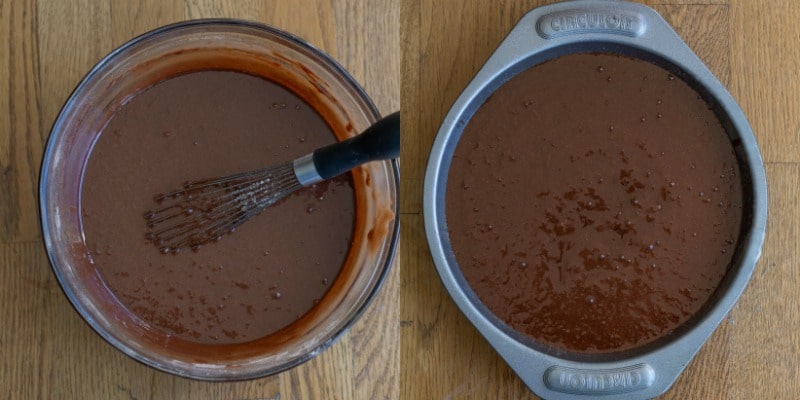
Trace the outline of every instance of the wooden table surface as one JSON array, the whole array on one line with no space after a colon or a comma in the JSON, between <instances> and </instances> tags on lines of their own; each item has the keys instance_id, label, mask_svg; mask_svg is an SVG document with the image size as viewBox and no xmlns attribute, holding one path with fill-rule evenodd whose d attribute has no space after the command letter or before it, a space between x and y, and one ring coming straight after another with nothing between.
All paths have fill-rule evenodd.
<instances>
[{"instance_id":1,"label":"wooden table surface","mask_svg":"<svg viewBox=\"0 0 800 400\"><path fill-rule=\"evenodd\" d=\"M185 399L208 398L239 399L500 399L535 398L455 307L436 275L425 241L421 210L421 196L425 163L437 126L458 94L519 18L542 1L497 2L480 0L270 1L135 0L125 2L38 0L0 0L0 327L0 397L11 399ZM375 302L349 333L311 362L277 376L245 382L209 383L174 377L137 363L113 348L92 331L68 303L51 272L41 242L36 208L38 170L47 134L62 104L86 71L105 54L131 37L166 23L198 17L238 17L264 22L294 32L333 56L356 77L385 114L403 105L401 258ZM770 220L763 256L741 300L664 398L671 399L796 399L800 391L800 274L797 267L800 208L796 199L800 185L800 77L800 25L800 4L791 0L775 1L764 7L756 0L649 0L726 85L748 115L765 158L769 187Z\"/></svg>"},{"instance_id":2,"label":"wooden table surface","mask_svg":"<svg viewBox=\"0 0 800 400\"><path fill-rule=\"evenodd\" d=\"M336 344L308 363L276 376L244 382L210 383L178 378L145 366L119 352L93 332L70 305L51 272L41 240L37 214L37 180L44 144L60 108L84 74L103 56L132 37L167 23L193 18L212 17L244 18L265 23L293 32L334 57L360 82L384 114L400 109L399 3L388 1L353 2L329 1L261 1L145 0L124 1L0 0L0 328L0 399L399 399L399 268L396 264L380 294L360 320Z\"/></svg>"},{"instance_id":3,"label":"wooden table surface","mask_svg":"<svg viewBox=\"0 0 800 400\"><path fill-rule=\"evenodd\" d=\"M754 275L741 300L666 395L664 399L800 399L800 307L800 270L798 266L798 224L800 216L797 199L800 180L800 77L800 24L800 3L793 0L763 2L756 0L654 0L646 2L659 11L735 96L750 120L764 157L769 184L769 221L765 248ZM421 208L424 170L432 141L450 105L520 17L527 11L548 1L501 2L480 0L450 1L423 0L403 3L401 30L403 57L402 79L403 139L402 146L401 394L408 399L500 399L535 398L470 324L447 295L435 271L425 240Z\"/></svg>"}]
</instances>

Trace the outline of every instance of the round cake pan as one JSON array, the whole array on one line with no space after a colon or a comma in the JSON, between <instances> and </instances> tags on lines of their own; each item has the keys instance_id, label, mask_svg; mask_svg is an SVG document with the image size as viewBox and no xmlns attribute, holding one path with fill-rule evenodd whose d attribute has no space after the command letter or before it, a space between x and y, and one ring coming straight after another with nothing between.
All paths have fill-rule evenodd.
<instances>
[{"instance_id":1,"label":"round cake pan","mask_svg":"<svg viewBox=\"0 0 800 400\"><path fill-rule=\"evenodd\" d=\"M361 188L363 201L357 200L357 213L361 215L353 240L347 262L329 290L315 307L287 327L250 342L215 345L181 340L148 324L128 310L107 286L87 253L81 218L81 184L90 152L111 116L137 93L165 79L199 70L233 70L270 79L288 88L316 109L341 141L362 131L379 119L378 111L358 83L337 63L327 55L291 34L268 26L241 20L215 19L188 21L162 27L131 40L102 59L84 78L66 102L54 124L45 150L40 174L39 201L44 243L54 272L68 299L92 328L108 342L127 355L157 369L181 376L205 380L242 380L274 374L305 362L330 346L358 319L378 292L392 264L399 234L399 169L397 160L365 164L354 176L354 185Z\"/></svg>"},{"instance_id":2,"label":"round cake pan","mask_svg":"<svg viewBox=\"0 0 800 400\"><path fill-rule=\"evenodd\" d=\"M660 395L668 389L738 300L754 270L764 241L767 215L767 186L763 163L755 138L743 112L726 89L665 21L655 11L644 5L618 1L578 0L541 7L526 14L494 52L457 99L442 123L431 151L425 177L423 210L427 237L435 265L445 287L460 309L533 392L549 400L594 398L645 399ZM531 339L513 330L488 310L470 288L461 271L451 246L445 212L447 179L453 154L462 132L475 112L494 91L518 73L542 62L567 54L587 52L612 53L652 62L678 76L704 96L726 129L740 164L744 194L742 233L729 271L705 307L674 333L645 346L625 352L593 355L573 354L537 346Z\"/></svg>"}]
</instances>

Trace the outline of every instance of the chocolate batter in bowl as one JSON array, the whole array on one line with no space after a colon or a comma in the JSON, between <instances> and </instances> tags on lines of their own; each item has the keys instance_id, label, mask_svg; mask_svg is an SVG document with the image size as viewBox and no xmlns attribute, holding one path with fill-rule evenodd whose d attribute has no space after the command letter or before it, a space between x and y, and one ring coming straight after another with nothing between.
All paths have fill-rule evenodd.
<instances>
[{"instance_id":1,"label":"chocolate batter in bowl","mask_svg":"<svg viewBox=\"0 0 800 400\"><path fill-rule=\"evenodd\" d=\"M369 163L344 176L289 197L223 239L194 252L165 256L145 240L144 212L152 207L153 194L173 189L183 181L252 170L295 158L320 146L358 134L379 118L377 111L359 85L331 59L294 36L266 26L235 20L200 20L171 25L138 37L111 53L87 75L69 99L53 127L44 158L40 186L40 203L45 244L55 273L72 304L99 334L129 356L156 368L179 375L206 380L248 379L276 373L308 360L332 344L357 319L380 288L392 261L398 234L397 206L398 163L392 162Z\"/></svg>"},{"instance_id":2,"label":"chocolate batter in bowl","mask_svg":"<svg viewBox=\"0 0 800 400\"><path fill-rule=\"evenodd\" d=\"M534 392L547 399L588 398L651 398L665 392L742 293L760 254L766 222L766 184L762 161L750 127L732 97L658 14L643 5L622 2L576 1L539 8L525 16L476 75L450 110L433 145L426 176L424 204L426 229L432 254L442 281L462 311Z\"/></svg>"}]
</instances>

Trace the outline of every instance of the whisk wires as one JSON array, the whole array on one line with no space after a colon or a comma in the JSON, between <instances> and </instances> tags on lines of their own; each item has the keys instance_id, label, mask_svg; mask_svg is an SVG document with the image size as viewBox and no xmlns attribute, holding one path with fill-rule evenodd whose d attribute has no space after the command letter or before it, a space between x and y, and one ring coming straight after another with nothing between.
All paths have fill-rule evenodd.
<instances>
[{"instance_id":1,"label":"whisk wires","mask_svg":"<svg viewBox=\"0 0 800 400\"><path fill-rule=\"evenodd\" d=\"M302 187L296 176L291 162L269 168L217 178L213 178L186 182L182 189L156 196L155 199L162 207L145 213L147 228L146 239L154 243L162 253L177 253L186 248L196 251L202 246L210 242L219 240L224 235L232 232L241 224L288 195Z\"/></svg>"}]
</instances>

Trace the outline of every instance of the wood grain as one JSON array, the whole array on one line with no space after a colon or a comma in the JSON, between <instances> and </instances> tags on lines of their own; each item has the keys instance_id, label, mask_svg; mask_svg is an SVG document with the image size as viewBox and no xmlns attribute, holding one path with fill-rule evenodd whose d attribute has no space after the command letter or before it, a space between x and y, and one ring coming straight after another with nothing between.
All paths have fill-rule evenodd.
<instances>
[{"instance_id":1,"label":"wood grain","mask_svg":"<svg viewBox=\"0 0 800 400\"><path fill-rule=\"evenodd\" d=\"M800 27L796 22L800 9L800 2L792 1L765 2L738 0L731 3L731 24L737 28L731 30L731 51L732 75L731 90L748 116L762 150L762 154L766 162L800 162L800 120L798 96L800 61L800 51L796 50L800 39Z\"/></svg>"},{"instance_id":2,"label":"wood grain","mask_svg":"<svg viewBox=\"0 0 800 400\"><path fill-rule=\"evenodd\" d=\"M0 398L15 399L350 399L399 399L399 266L397 261L380 294L359 321L333 346L314 359L294 369L272 377L243 382L209 383L174 377L145 366L120 353L94 333L69 304L51 272L41 241L36 207L39 164L48 132L62 105L85 73L108 52L135 36L162 25L191 18L226 17L250 19L290 31L331 55L360 82L384 114L399 109L400 74L399 3L377 0L350 2L311 0L266 2L262 1L144 0L113 2L94 0L16 0L0 2L0 327Z\"/></svg>"},{"instance_id":3,"label":"wood grain","mask_svg":"<svg viewBox=\"0 0 800 400\"><path fill-rule=\"evenodd\" d=\"M765 396L777 399L797 398L800 388L800 299L797 292L800 287L800 273L797 263L800 258L800 227L797 223L800 219L800 211L797 200L800 183L800 165L793 163L767 163L767 173L770 190L770 219L768 223L767 238L761 261L751 280L746 292L730 315L729 322L732 326L730 348L731 381L744 383L731 387L731 398L749 398ZM796 136L796 132L786 132Z\"/></svg>"},{"instance_id":4,"label":"wood grain","mask_svg":"<svg viewBox=\"0 0 800 400\"><path fill-rule=\"evenodd\" d=\"M294 399L388 399L535 398L461 314L444 290L433 267L424 234L421 205L424 168L433 138L451 103L521 15L535 6L552 2L532 0L512 2L408 0L329 1L317 0L284 1L138 0L124 2L37 0L0 0L0 325L0 387L7 398L153 399L157 398ZM286 373L247 382L207 383L172 377L131 360L100 339L70 306L52 275L40 241L36 207L38 171L43 147L51 125L64 101L88 69L110 50L134 36L161 25L187 18L232 17L261 21L295 33L332 55L363 85L384 114L403 107L401 224L403 269L396 265L377 299L350 332L319 357ZM652 0L644 2L656 8L728 87L750 119L766 161L770 193L770 219L763 257L742 299L667 394L664 399L794 399L800 391L800 275L795 264L800 256L797 195L800 184L800 103L798 99L800 56L799 3L785 0L765 4L749 0Z\"/></svg>"},{"instance_id":5,"label":"wood grain","mask_svg":"<svg viewBox=\"0 0 800 400\"><path fill-rule=\"evenodd\" d=\"M739 302L663 399L741 399L758 398L795 399L800 391L798 368L800 349L800 276L795 265L799 255L797 238L799 170L798 162L800 100L798 100L800 56L797 46L800 30L792 21L800 16L800 5L790 0L765 4L747 0L695 1L657 0L644 2L657 10L730 90L748 115L766 160L770 195L770 219L764 253L750 284ZM407 399L535 398L463 316L446 293L436 273L427 248L421 212L423 178L430 145L449 106L519 18L530 8L552 1L483 2L479 1L447 2L426 0L404 2L401 14L403 84L401 91L404 114L402 146L403 168L402 194L401 349L401 394Z\"/></svg>"},{"instance_id":6,"label":"wood grain","mask_svg":"<svg viewBox=\"0 0 800 400\"><path fill-rule=\"evenodd\" d=\"M8 211L0 213L0 239L3 243L33 240L37 237L37 225L28 222L36 219L35 196L37 178L36 171L41 156L43 125L38 113L40 99L38 75L39 69L36 10L27 2L2 2L0 8L0 63L4 67L0 79L0 90L8 94L0 99L0 111L8 116L0 119L0 131L10 133L0 136L0 204L8 206Z\"/></svg>"}]
</instances>

